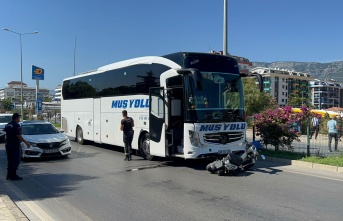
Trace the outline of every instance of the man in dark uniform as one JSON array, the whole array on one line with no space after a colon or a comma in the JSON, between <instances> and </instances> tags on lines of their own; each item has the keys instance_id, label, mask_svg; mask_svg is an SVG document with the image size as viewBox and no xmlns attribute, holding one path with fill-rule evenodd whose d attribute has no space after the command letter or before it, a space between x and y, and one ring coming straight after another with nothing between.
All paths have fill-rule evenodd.
<instances>
[{"instance_id":1,"label":"man in dark uniform","mask_svg":"<svg viewBox=\"0 0 343 221\"><path fill-rule=\"evenodd\" d=\"M17 112L12 115L12 121L8 123L5 127L6 136L6 140L5 144L6 150L7 155L8 165L7 169L8 171L6 179L13 180L22 180L22 177L18 176L16 173L17 170L20 162L20 142L24 142L29 149L30 145L21 135L21 129L19 124L20 120L20 116Z\"/></svg>"},{"instance_id":2,"label":"man in dark uniform","mask_svg":"<svg viewBox=\"0 0 343 221\"><path fill-rule=\"evenodd\" d=\"M134 124L134 120L130 117L127 116L127 112L128 111L124 110L122 112L123 120L122 118L121 123L120 130L123 131L123 139L125 147L125 161L129 161L131 160L132 148L131 144L133 139L134 132L133 130Z\"/></svg>"}]
</instances>

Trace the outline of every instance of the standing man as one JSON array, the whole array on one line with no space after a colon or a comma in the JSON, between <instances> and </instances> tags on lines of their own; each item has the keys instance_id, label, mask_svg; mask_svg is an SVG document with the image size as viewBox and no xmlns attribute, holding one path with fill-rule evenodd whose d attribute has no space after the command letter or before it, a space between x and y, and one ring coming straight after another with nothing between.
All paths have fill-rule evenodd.
<instances>
[{"instance_id":1,"label":"standing man","mask_svg":"<svg viewBox=\"0 0 343 221\"><path fill-rule=\"evenodd\" d=\"M328 136L328 143L329 151L327 152L332 152L331 146L332 138L336 139L335 140L335 151L338 151L337 147L338 145L338 126L336 120L335 121L335 116L332 116L330 121L327 122Z\"/></svg>"},{"instance_id":2,"label":"standing man","mask_svg":"<svg viewBox=\"0 0 343 221\"><path fill-rule=\"evenodd\" d=\"M30 145L21 135L21 129L19 124L20 120L20 116L17 112L12 115L12 121L8 123L5 127L6 137L6 141L5 145L6 149L8 164L7 170L8 170L7 176L6 179L13 180L22 180L22 177L18 176L16 173L17 170L20 162L20 147L20 142L24 142L29 149Z\"/></svg>"},{"instance_id":3,"label":"standing man","mask_svg":"<svg viewBox=\"0 0 343 221\"><path fill-rule=\"evenodd\" d=\"M121 123L120 130L123 131L123 139L125 147L124 152L125 150L125 161L129 161L133 158L131 158L132 150L132 142L134 133L133 129L134 125L134 120L130 117L127 116L127 112L128 111L124 110L122 112L123 120L122 118Z\"/></svg>"},{"instance_id":4,"label":"standing man","mask_svg":"<svg viewBox=\"0 0 343 221\"><path fill-rule=\"evenodd\" d=\"M312 129L310 138L311 140L314 133L315 133L315 138L316 140L318 135L319 129L319 125L320 123L318 118L315 114L315 116L313 116L311 123Z\"/></svg>"}]
</instances>

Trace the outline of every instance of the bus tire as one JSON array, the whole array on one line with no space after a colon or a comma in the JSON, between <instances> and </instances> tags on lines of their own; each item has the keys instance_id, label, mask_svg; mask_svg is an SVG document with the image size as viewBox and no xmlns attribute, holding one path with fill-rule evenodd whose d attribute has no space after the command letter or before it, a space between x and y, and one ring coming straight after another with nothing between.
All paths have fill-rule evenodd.
<instances>
[{"instance_id":1,"label":"bus tire","mask_svg":"<svg viewBox=\"0 0 343 221\"><path fill-rule=\"evenodd\" d=\"M77 143L79 143L81 145L85 144L85 141L83 137L83 131L81 127L79 126L77 126L76 133L76 139Z\"/></svg>"},{"instance_id":2,"label":"bus tire","mask_svg":"<svg viewBox=\"0 0 343 221\"><path fill-rule=\"evenodd\" d=\"M141 155L144 159L148 160L152 160L154 156L150 155L150 142L149 133L145 133L145 135L144 133L140 139L140 149Z\"/></svg>"}]
</instances>

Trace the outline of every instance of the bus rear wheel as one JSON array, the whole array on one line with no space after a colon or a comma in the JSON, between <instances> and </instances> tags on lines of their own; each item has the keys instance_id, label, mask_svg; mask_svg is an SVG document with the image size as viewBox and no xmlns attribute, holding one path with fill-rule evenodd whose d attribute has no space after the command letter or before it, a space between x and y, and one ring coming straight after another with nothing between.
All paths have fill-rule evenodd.
<instances>
[{"instance_id":1,"label":"bus rear wheel","mask_svg":"<svg viewBox=\"0 0 343 221\"><path fill-rule=\"evenodd\" d=\"M81 127L79 126L78 125L76 132L76 139L77 143L81 144L82 146L85 142L83 138L83 131Z\"/></svg>"},{"instance_id":2,"label":"bus rear wheel","mask_svg":"<svg viewBox=\"0 0 343 221\"><path fill-rule=\"evenodd\" d=\"M144 133L140 140L140 149L141 155L144 159L148 160L152 160L153 158L153 157L150 153L150 142L149 133L145 133L145 135Z\"/></svg>"}]
</instances>

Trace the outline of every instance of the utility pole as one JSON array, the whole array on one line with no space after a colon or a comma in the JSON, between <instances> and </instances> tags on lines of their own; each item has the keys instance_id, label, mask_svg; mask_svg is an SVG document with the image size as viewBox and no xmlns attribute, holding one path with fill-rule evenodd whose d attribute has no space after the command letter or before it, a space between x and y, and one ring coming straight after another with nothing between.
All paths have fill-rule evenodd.
<instances>
[{"instance_id":1,"label":"utility pole","mask_svg":"<svg viewBox=\"0 0 343 221\"><path fill-rule=\"evenodd\" d=\"M74 45L74 59L73 72L73 76L75 76L76 61L76 36L75 34Z\"/></svg>"},{"instance_id":2,"label":"utility pole","mask_svg":"<svg viewBox=\"0 0 343 221\"><path fill-rule=\"evenodd\" d=\"M227 14L228 0L224 0L224 14L223 31L223 55L227 55L228 51L227 42Z\"/></svg>"}]
</instances>

